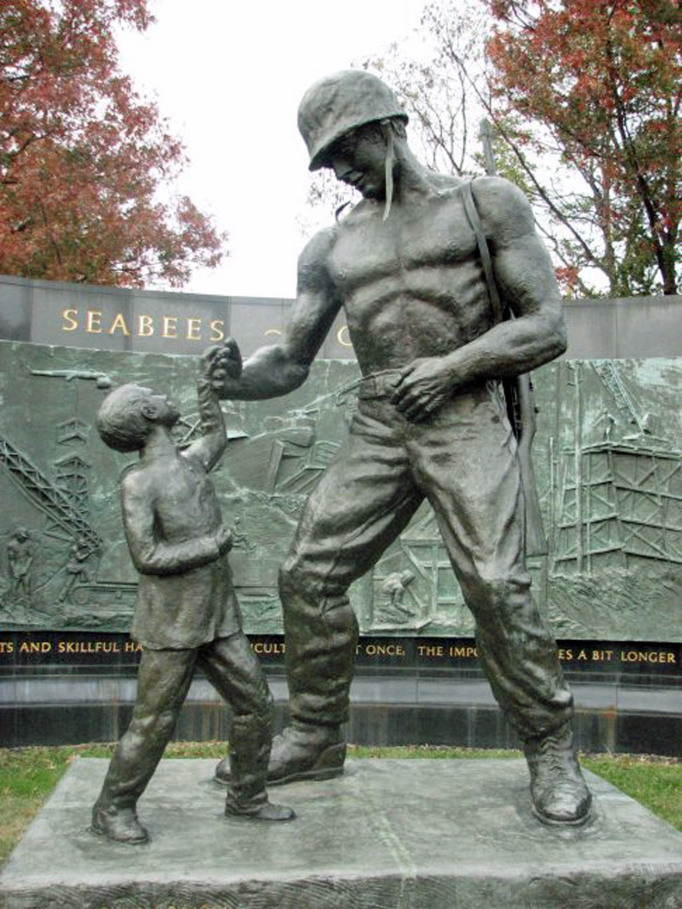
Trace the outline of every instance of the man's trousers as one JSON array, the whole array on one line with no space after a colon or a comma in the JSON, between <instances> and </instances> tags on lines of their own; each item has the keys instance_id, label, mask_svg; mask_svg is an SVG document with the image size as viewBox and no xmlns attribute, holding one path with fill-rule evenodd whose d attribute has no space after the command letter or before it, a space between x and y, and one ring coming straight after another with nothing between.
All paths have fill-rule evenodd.
<instances>
[{"instance_id":1,"label":"man's trousers","mask_svg":"<svg viewBox=\"0 0 682 909\"><path fill-rule=\"evenodd\" d=\"M390 402L391 374L365 378L359 389L359 406L347 441L307 502L289 555L280 574L292 716L299 722L334 726L346 721L358 626L346 593L350 584L368 571L406 526L425 497L433 507L443 540L466 603L475 618L479 657L497 701L524 741L541 736L562 726L572 716L572 698L558 661L555 640L532 599L523 551L524 505L515 442L496 383L490 383L459 395L422 423L409 423Z\"/></svg>"}]
</instances>

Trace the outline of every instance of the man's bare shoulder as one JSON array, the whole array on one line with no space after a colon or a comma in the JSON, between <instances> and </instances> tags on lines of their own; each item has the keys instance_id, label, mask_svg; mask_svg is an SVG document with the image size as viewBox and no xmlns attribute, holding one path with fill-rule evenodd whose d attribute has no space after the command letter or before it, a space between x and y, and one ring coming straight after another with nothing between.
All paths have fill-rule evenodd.
<instances>
[{"instance_id":1,"label":"man's bare shoulder","mask_svg":"<svg viewBox=\"0 0 682 909\"><path fill-rule=\"evenodd\" d=\"M310 239L299 256L298 265L298 275L299 289L311 289L321 284L326 284L329 280L328 261L338 237L339 226L335 225L318 232Z\"/></svg>"},{"instance_id":2,"label":"man's bare shoulder","mask_svg":"<svg viewBox=\"0 0 682 909\"><path fill-rule=\"evenodd\" d=\"M471 184L472 192L477 208L487 234L492 238L499 241L511 240L534 231L534 219L530 205L525 195L515 184L504 178L496 176L485 176L474 179Z\"/></svg>"},{"instance_id":3,"label":"man's bare shoulder","mask_svg":"<svg viewBox=\"0 0 682 909\"><path fill-rule=\"evenodd\" d=\"M339 225L334 225L317 232L306 244L299 257L299 268L326 262L328 256L335 244L338 237L339 229Z\"/></svg>"}]
</instances>

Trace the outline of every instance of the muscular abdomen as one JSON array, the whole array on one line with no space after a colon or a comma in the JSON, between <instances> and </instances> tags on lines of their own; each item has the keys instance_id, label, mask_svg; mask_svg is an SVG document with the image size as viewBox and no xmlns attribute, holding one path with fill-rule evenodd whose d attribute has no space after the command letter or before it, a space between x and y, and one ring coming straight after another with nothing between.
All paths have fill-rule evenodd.
<instances>
[{"instance_id":1,"label":"muscular abdomen","mask_svg":"<svg viewBox=\"0 0 682 909\"><path fill-rule=\"evenodd\" d=\"M372 210L350 217L340 225L329 261L330 274L343 299L351 339L364 373L402 367L417 358L444 355L474 339L491 327L491 308L474 235L464 212L459 192L430 195L406 208L396 207L386 222L382 222Z\"/></svg>"},{"instance_id":2,"label":"muscular abdomen","mask_svg":"<svg viewBox=\"0 0 682 909\"><path fill-rule=\"evenodd\" d=\"M443 356L469 342L487 330L491 324L491 313L486 287L476 263L470 262L451 267L441 266L423 267L356 288L356 292L346 298L345 307L350 336L363 373L404 366L421 357Z\"/></svg>"}]
</instances>

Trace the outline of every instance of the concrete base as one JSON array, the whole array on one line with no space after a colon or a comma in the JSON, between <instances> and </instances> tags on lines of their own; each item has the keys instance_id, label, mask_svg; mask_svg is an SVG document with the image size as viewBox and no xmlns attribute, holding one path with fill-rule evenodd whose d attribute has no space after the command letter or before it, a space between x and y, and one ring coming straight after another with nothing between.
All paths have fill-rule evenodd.
<instances>
[{"instance_id":1,"label":"concrete base","mask_svg":"<svg viewBox=\"0 0 682 909\"><path fill-rule=\"evenodd\" d=\"M271 799L293 805L299 817L293 823L269 825L223 817L224 792L212 782L213 760L164 760L139 805L140 818L150 831L152 841L139 847L114 844L89 832L90 811L106 771L106 760L83 759L75 761L9 860L0 877L0 906L4 909L190 909L372 909L394 907L405 909L549 909L579 905L583 909L682 909L682 836L615 788L589 775L595 801L594 817L584 828L563 830L541 826L530 813L526 764L519 760L354 760L340 779L272 788Z\"/></svg>"}]
</instances>

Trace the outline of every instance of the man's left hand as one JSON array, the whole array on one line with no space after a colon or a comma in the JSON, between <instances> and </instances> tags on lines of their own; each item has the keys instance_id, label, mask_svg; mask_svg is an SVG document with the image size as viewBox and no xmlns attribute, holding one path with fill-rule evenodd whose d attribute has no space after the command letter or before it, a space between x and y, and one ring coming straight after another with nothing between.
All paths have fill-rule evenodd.
<instances>
[{"instance_id":1,"label":"man's left hand","mask_svg":"<svg viewBox=\"0 0 682 909\"><path fill-rule=\"evenodd\" d=\"M441 357L417 359L402 370L401 378L392 397L391 401L408 420L416 423L425 420L451 398L454 386L454 381L447 366Z\"/></svg>"}]
</instances>

